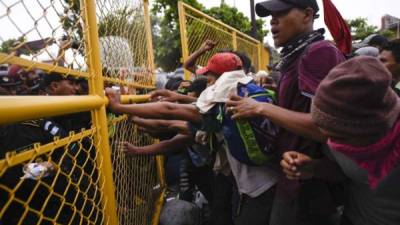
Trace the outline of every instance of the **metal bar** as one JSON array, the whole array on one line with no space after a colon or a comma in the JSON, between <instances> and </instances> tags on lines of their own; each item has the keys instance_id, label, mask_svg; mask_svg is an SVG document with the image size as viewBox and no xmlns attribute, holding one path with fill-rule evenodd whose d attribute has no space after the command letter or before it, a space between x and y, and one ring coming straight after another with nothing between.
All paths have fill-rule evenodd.
<instances>
[{"instance_id":1,"label":"metal bar","mask_svg":"<svg viewBox=\"0 0 400 225\"><path fill-rule=\"evenodd\" d=\"M178 5L179 20L180 30L181 39L182 53L182 59L183 57L182 63L183 63L188 59L189 55L188 41L187 36L186 21L185 14L186 16L185 9L185 4L179 0ZM185 69L184 72L184 76L185 80L190 80L190 72Z\"/></svg>"},{"instance_id":2,"label":"metal bar","mask_svg":"<svg viewBox=\"0 0 400 225\"><path fill-rule=\"evenodd\" d=\"M91 128L91 129L80 132L80 133L69 136L62 139L57 139L53 142L43 145L35 144L33 149L26 151L18 153L14 151L7 151L5 158L0 160L0 177L3 171L5 171L6 167L12 167L20 164L33 158L47 153L53 150L66 145L69 143L77 141L83 138L91 135L95 133L95 128Z\"/></svg>"},{"instance_id":3,"label":"metal bar","mask_svg":"<svg viewBox=\"0 0 400 225\"><path fill-rule=\"evenodd\" d=\"M101 181L104 185L104 195L103 203L105 210L106 220L112 225L118 225L117 206L115 196L115 188L113 179L111 155L109 140L107 119L106 115L105 104L99 108L93 111L92 112L92 122L97 129L95 137L95 141L98 153L103 157L96 157L97 163L102 172L103 176L100 176ZM85 39L87 44L86 49L89 59L89 72L92 76L89 80L89 93L93 95L97 95L104 98L104 80L102 74L102 67L100 59L100 53L98 31L96 17L96 5L94 0L84 0L84 17L86 26Z\"/></svg>"},{"instance_id":4,"label":"metal bar","mask_svg":"<svg viewBox=\"0 0 400 225\"><path fill-rule=\"evenodd\" d=\"M257 43L259 42L259 41L253 38L248 35L245 34L234 28L229 26L214 18L198 10L193 7L186 4L180 1L178 4L178 8L181 3L183 8L184 7L194 12L199 15L208 19L232 31L234 31L243 36Z\"/></svg>"},{"instance_id":5,"label":"metal bar","mask_svg":"<svg viewBox=\"0 0 400 225\"><path fill-rule=\"evenodd\" d=\"M154 55L153 50L152 35L151 24L151 20L149 12L149 2L148 0L144 0L144 15L146 32L147 50L147 57L149 69L150 72L151 70L152 79L152 83L155 87L156 82L154 74L155 69L154 62Z\"/></svg>"},{"instance_id":6,"label":"metal bar","mask_svg":"<svg viewBox=\"0 0 400 225\"><path fill-rule=\"evenodd\" d=\"M257 27L255 15L255 7L254 0L250 0L250 8L251 16L252 32L252 37L256 39L257 37Z\"/></svg>"},{"instance_id":7,"label":"metal bar","mask_svg":"<svg viewBox=\"0 0 400 225\"><path fill-rule=\"evenodd\" d=\"M162 191L161 192L155 204L156 208L155 207L155 212L153 215L152 221L152 225L158 225L159 223L160 218L161 214L161 210L164 203L166 189L166 185L164 169L164 157L162 156L156 156L157 173L160 181L160 187Z\"/></svg>"},{"instance_id":8,"label":"metal bar","mask_svg":"<svg viewBox=\"0 0 400 225\"><path fill-rule=\"evenodd\" d=\"M122 95L120 99L121 103L125 104L140 103L148 102L150 95Z\"/></svg>"},{"instance_id":9,"label":"metal bar","mask_svg":"<svg viewBox=\"0 0 400 225\"><path fill-rule=\"evenodd\" d=\"M25 120L41 118L79 112L88 111L98 108L105 104L105 100L98 96L88 95L90 96L0 96L0 124L9 124Z\"/></svg>"},{"instance_id":10,"label":"metal bar","mask_svg":"<svg viewBox=\"0 0 400 225\"><path fill-rule=\"evenodd\" d=\"M201 20L201 18L198 18L191 15L185 14L185 17L188 18L189 18L205 25L211 27L216 30L217 30L222 33L224 33L230 35L233 33L230 31L224 30L223 28L216 26L213 25L204 20Z\"/></svg>"},{"instance_id":11,"label":"metal bar","mask_svg":"<svg viewBox=\"0 0 400 225\"><path fill-rule=\"evenodd\" d=\"M232 45L234 50L236 51L237 49L237 34L234 30L232 33Z\"/></svg>"},{"instance_id":12,"label":"metal bar","mask_svg":"<svg viewBox=\"0 0 400 225\"><path fill-rule=\"evenodd\" d=\"M155 89L155 86L149 85L143 85L137 82L135 82L123 81L117 78L108 77L104 77L104 80L114 84L121 84L127 86L129 86L133 88L138 88L151 89Z\"/></svg>"},{"instance_id":13,"label":"metal bar","mask_svg":"<svg viewBox=\"0 0 400 225\"><path fill-rule=\"evenodd\" d=\"M0 124L9 124L32 119L44 118L53 116L64 115L72 113L88 111L94 110L108 104L108 99L93 95L86 96L0 96ZM122 95L120 98L121 103L126 104L148 102L150 95Z\"/></svg>"},{"instance_id":14,"label":"metal bar","mask_svg":"<svg viewBox=\"0 0 400 225\"><path fill-rule=\"evenodd\" d=\"M257 45L258 55L257 53L258 63L258 70L266 70L266 68L262 68L262 51L263 45L264 44L260 43Z\"/></svg>"},{"instance_id":15,"label":"metal bar","mask_svg":"<svg viewBox=\"0 0 400 225\"><path fill-rule=\"evenodd\" d=\"M60 67L61 66L45 63L43 63L32 61L18 57L11 55L0 53L0 64L8 63L9 64L15 64L22 67L29 69L40 69L46 72L56 72L62 74L66 74L75 76L88 78L89 77L89 73L85 72L83 72L71 69L72 68Z\"/></svg>"}]
</instances>

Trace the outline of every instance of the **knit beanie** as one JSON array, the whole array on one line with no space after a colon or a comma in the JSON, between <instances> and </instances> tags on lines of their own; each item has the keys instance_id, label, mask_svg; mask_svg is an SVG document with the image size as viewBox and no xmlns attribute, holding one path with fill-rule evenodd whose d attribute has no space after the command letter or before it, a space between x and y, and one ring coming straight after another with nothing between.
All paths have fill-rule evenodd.
<instances>
[{"instance_id":1,"label":"knit beanie","mask_svg":"<svg viewBox=\"0 0 400 225\"><path fill-rule=\"evenodd\" d=\"M359 56L341 64L332 69L326 77L319 85L312 103L311 112L313 121L321 128L330 132L351 137L375 137L384 135L394 124L400 113L400 100L391 88L392 75L375 57L365 56Z\"/></svg>"}]
</instances>

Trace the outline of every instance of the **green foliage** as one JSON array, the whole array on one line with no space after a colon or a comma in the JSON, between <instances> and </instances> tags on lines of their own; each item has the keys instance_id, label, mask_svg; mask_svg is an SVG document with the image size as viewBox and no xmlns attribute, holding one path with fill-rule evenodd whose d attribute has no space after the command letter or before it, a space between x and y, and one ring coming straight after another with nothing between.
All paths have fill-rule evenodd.
<instances>
[{"instance_id":1,"label":"green foliage","mask_svg":"<svg viewBox=\"0 0 400 225\"><path fill-rule=\"evenodd\" d=\"M102 18L98 22L98 29L99 37L110 36L119 36L123 37L128 38L133 35L129 32L137 32L141 30L144 32L144 22L140 15L138 15L138 11L132 9L128 9L128 7L123 8L108 14ZM136 29L137 26L139 26L143 29Z\"/></svg>"},{"instance_id":2,"label":"green foliage","mask_svg":"<svg viewBox=\"0 0 400 225\"><path fill-rule=\"evenodd\" d=\"M396 32L389 30L378 31L378 27L371 25L370 26L367 22L367 18L362 18L361 17L351 20L346 20L350 27L352 34L353 41L360 41L364 39L368 36L372 34L378 33L385 37L389 39L392 39L396 37Z\"/></svg>"},{"instance_id":3,"label":"green foliage","mask_svg":"<svg viewBox=\"0 0 400 225\"><path fill-rule=\"evenodd\" d=\"M358 17L358 18L350 20L347 20L347 22L350 27L352 35L353 41L358 41L362 40L368 36L370 35L378 32L378 28L375 26L369 25L367 22L367 18Z\"/></svg>"},{"instance_id":4,"label":"green foliage","mask_svg":"<svg viewBox=\"0 0 400 225\"><path fill-rule=\"evenodd\" d=\"M64 8L64 13L62 17L60 17L60 22L65 32L72 40L72 41L79 42L83 40L83 31L80 22L80 4L79 0L63 0L65 4L67 7Z\"/></svg>"},{"instance_id":5,"label":"green foliage","mask_svg":"<svg viewBox=\"0 0 400 225\"><path fill-rule=\"evenodd\" d=\"M389 40L392 39L396 38L396 32L392 30L384 30L380 32L381 35L389 39Z\"/></svg>"},{"instance_id":6,"label":"green foliage","mask_svg":"<svg viewBox=\"0 0 400 225\"><path fill-rule=\"evenodd\" d=\"M180 60L182 56L181 51L180 32L179 27L178 0L157 0L153 2L153 6L152 10L153 18L157 18L152 20L153 31L155 31L153 34L153 43L155 51L154 50L156 64L160 67L165 71L172 71L179 67L181 63ZM198 0L183 0L183 2L194 7L194 8L202 10L205 7L196 1ZM159 13L162 13L162 17L157 17Z\"/></svg>"},{"instance_id":7,"label":"green foliage","mask_svg":"<svg viewBox=\"0 0 400 225\"><path fill-rule=\"evenodd\" d=\"M220 7L214 7L208 10L205 10L205 13L213 17L238 30L251 36L252 27L251 22L248 17L246 17L243 13L239 12L237 8L230 6L222 3ZM256 39L260 40L262 42L264 37L268 34L268 30L263 29L264 25L264 21L260 19L256 20L257 31L257 35Z\"/></svg>"},{"instance_id":8,"label":"green foliage","mask_svg":"<svg viewBox=\"0 0 400 225\"><path fill-rule=\"evenodd\" d=\"M25 38L23 36L16 39L9 39L3 42L2 43L0 47L0 52L4 53L9 54L12 52L14 47L19 43L25 42ZM29 54L28 50L26 48L24 51L20 52L22 54Z\"/></svg>"}]
</instances>

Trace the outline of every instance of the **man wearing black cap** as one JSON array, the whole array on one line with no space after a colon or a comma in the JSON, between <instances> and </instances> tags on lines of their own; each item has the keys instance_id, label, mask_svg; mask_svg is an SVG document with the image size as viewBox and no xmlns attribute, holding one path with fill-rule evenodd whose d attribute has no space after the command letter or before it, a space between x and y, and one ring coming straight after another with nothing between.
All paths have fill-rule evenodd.
<instances>
[{"instance_id":1,"label":"man wearing black cap","mask_svg":"<svg viewBox=\"0 0 400 225\"><path fill-rule=\"evenodd\" d=\"M313 30L314 20L319 17L317 13L319 9L316 0L270 0L256 4L256 13L262 17L271 16L271 32L276 47L282 47L281 54L281 59L277 66L282 75L279 82L278 93L278 106L270 104L256 102L250 99L233 96L228 104L233 114L233 118L267 117L282 128L279 135L276 146L280 153L295 149L313 158L322 158L321 148L326 139L319 131L311 120L310 110L311 100L320 82L333 67L345 60L343 53L332 43L323 39L324 29ZM300 182L291 181L283 177L278 185L276 198L274 204L270 224L276 225L315 224L333 224L328 220L336 211L336 206L325 183L314 179ZM326 168L333 168L336 173L336 165L323 159ZM314 174L314 178L318 178L318 174Z\"/></svg>"},{"instance_id":2,"label":"man wearing black cap","mask_svg":"<svg viewBox=\"0 0 400 225\"><path fill-rule=\"evenodd\" d=\"M66 77L60 74L56 73L49 73L51 74L46 74L43 79L42 86L42 87L48 95L75 95L77 92L79 88L77 84L77 80L70 76L66 76Z\"/></svg>"},{"instance_id":3,"label":"man wearing black cap","mask_svg":"<svg viewBox=\"0 0 400 225\"><path fill-rule=\"evenodd\" d=\"M0 95L17 95L18 93L19 86L23 83L22 82L14 79L14 77L9 76L7 73L7 71L0 71Z\"/></svg>"}]
</instances>

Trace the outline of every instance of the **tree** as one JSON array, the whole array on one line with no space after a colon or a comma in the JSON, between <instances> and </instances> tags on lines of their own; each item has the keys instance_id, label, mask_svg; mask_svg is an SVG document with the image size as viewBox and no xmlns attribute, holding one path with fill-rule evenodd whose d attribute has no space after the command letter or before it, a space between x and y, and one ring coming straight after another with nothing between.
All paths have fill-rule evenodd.
<instances>
[{"instance_id":1,"label":"tree","mask_svg":"<svg viewBox=\"0 0 400 225\"><path fill-rule=\"evenodd\" d=\"M0 52L4 53L9 54L13 51L13 49L17 43L21 43L25 42L25 38L23 36L16 39L9 39L3 42L2 43L0 47ZM22 52L22 54L26 54L28 52Z\"/></svg>"},{"instance_id":2,"label":"tree","mask_svg":"<svg viewBox=\"0 0 400 225\"><path fill-rule=\"evenodd\" d=\"M367 18L363 18L359 17L358 18L350 20L347 20L347 22L351 30L353 41L358 41L362 40L368 36L372 34L377 33L378 31L376 26L369 25L367 22Z\"/></svg>"},{"instance_id":3,"label":"tree","mask_svg":"<svg viewBox=\"0 0 400 225\"><path fill-rule=\"evenodd\" d=\"M204 10L206 14L207 14L238 30L251 36L251 31L252 29L251 22L248 17L244 16L244 14L238 11L237 7L232 7L226 4L222 3L219 7L214 7L208 10ZM265 24L264 20L260 19L256 19L257 31L257 39L263 42L264 37L267 35L268 31L263 28Z\"/></svg>"},{"instance_id":4,"label":"tree","mask_svg":"<svg viewBox=\"0 0 400 225\"><path fill-rule=\"evenodd\" d=\"M162 68L166 71L172 71L179 67L181 63L180 60L182 56L181 51L180 32L179 28L178 5L178 0L157 0L153 2L152 15L158 19L152 20L153 25L151 26L159 28L156 33L153 33L154 37L154 44L155 52L154 50L156 64ZM183 2L194 7L195 8L200 10L205 9L203 5L197 2L197 0L183 0ZM163 15L162 17L157 17L160 11Z\"/></svg>"},{"instance_id":5,"label":"tree","mask_svg":"<svg viewBox=\"0 0 400 225\"><path fill-rule=\"evenodd\" d=\"M377 26L369 25L367 21L367 18L363 18L359 17L358 18L350 20L346 20L351 30L353 41L360 41L364 39L368 36L372 34L378 33L385 37L389 39L394 38L396 34L394 31L388 30L384 30L378 31L378 27Z\"/></svg>"}]
</instances>

